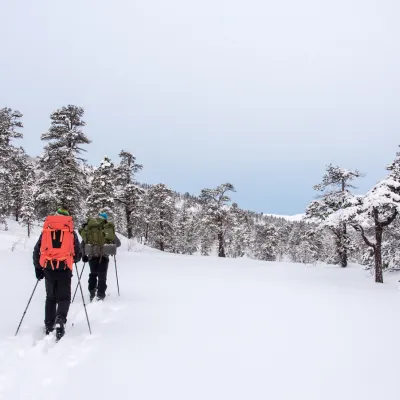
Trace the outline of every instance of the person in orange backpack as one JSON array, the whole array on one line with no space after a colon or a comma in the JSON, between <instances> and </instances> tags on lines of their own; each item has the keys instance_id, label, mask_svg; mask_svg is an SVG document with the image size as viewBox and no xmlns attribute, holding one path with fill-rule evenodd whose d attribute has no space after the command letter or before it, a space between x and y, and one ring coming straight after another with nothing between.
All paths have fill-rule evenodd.
<instances>
[{"instance_id":1,"label":"person in orange backpack","mask_svg":"<svg viewBox=\"0 0 400 400\"><path fill-rule=\"evenodd\" d=\"M56 336L58 341L64 334L71 298L71 283L73 264L79 262L81 258L81 251L78 237L74 230L73 220L68 211L64 208L59 208L55 215L48 216L45 221L42 232L34 248L33 255L33 262L35 269L36 278L39 280L45 278L46 295L45 310L45 330L47 335L56 328Z\"/></svg>"}]
</instances>

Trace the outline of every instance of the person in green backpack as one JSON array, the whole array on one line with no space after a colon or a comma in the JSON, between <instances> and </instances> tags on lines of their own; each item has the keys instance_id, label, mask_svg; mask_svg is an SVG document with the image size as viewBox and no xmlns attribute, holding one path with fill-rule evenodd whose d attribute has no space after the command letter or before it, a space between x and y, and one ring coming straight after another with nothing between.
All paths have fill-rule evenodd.
<instances>
[{"instance_id":1,"label":"person in green backpack","mask_svg":"<svg viewBox=\"0 0 400 400\"><path fill-rule=\"evenodd\" d=\"M115 232L115 228L113 224L108 221L108 216L106 212L100 212L97 218L89 218L79 231L82 238L81 246L82 252L82 262L88 262L90 269L88 284L88 288L91 302L96 296L99 301L105 299L105 294L107 287L107 274L109 262L109 257L116 254L116 248L120 247L121 243Z\"/></svg>"}]
</instances>

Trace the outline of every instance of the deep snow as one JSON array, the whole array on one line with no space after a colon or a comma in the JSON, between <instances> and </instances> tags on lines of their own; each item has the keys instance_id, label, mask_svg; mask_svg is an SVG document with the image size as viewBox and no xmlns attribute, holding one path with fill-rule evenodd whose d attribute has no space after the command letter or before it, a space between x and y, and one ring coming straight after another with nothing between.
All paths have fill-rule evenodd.
<instances>
[{"instance_id":1,"label":"deep snow","mask_svg":"<svg viewBox=\"0 0 400 400\"><path fill-rule=\"evenodd\" d=\"M118 257L121 298L117 296L114 267L110 263L109 280L109 296L105 302L87 305L94 335L89 336L80 296L72 305L65 337L56 345L51 338L40 339L44 307L44 284L40 283L18 337L13 336L35 282L31 256L34 239L25 241L23 229L12 223L9 232L0 231L0 246L2 253L1 275L3 284L0 291L1 311L0 340L0 399L15 400L79 399L194 400L282 399L327 400L399 399L400 394L398 376L400 357L398 342L400 335L400 296L396 276L385 277L389 283L381 285L373 283L373 278L356 266L344 270L336 267L262 262L244 259L224 259L166 254L138 246L128 253L126 240ZM84 275L84 292L87 297L87 269ZM20 237L15 250L10 250Z\"/></svg>"}]
</instances>

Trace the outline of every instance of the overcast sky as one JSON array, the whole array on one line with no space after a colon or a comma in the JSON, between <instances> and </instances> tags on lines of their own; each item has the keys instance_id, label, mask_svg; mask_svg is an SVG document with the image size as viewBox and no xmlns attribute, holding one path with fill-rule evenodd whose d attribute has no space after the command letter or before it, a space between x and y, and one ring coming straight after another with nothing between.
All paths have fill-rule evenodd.
<instances>
[{"instance_id":1,"label":"overcast sky","mask_svg":"<svg viewBox=\"0 0 400 400\"><path fill-rule=\"evenodd\" d=\"M197 194L204 187L211 187L229 181L238 188L233 197L243 208L270 213L290 214L301 213L314 195L312 186L319 181L328 163L361 170L367 175L359 183L359 191L364 191L385 175L385 165L392 161L400 143L400 2L396 0L115 0L34 0L2 0L0 17L1 53L0 72L0 105L18 109L24 114L25 138L21 143L31 155L39 155L43 145L38 138L49 126L51 112L62 105L75 104L85 107L86 131L92 140L87 157L91 163L97 164L105 154L115 158L122 148L132 151L144 168L138 180L150 183L164 182L175 190Z\"/></svg>"}]
</instances>

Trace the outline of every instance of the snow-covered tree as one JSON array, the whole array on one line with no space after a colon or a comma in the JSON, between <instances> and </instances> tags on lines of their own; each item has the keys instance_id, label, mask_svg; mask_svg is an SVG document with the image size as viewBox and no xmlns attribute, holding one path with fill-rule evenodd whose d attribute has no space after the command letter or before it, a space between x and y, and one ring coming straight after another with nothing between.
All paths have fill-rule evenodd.
<instances>
[{"instance_id":1,"label":"snow-covered tree","mask_svg":"<svg viewBox=\"0 0 400 400\"><path fill-rule=\"evenodd\" d=\"M156 184L148 190L146 198L146 208L148 229L147 230L147 238L149 242L154 244L161 251L169 250L172 248L173 240L173 225L175 213L175 208L172 190L168 188L165 184Z\"/></svg>"},{"instance_id":2,"label":"snow-covered tree","mask_svg":"<svg viewBox=\"0 0 400 400\"><path fill-rule=\"evenodd\" d=\"M29 238L32 231L32 227L35 220L35 198L37 187L35 174L32 166L27 173L26 179L23 186L21 207L20 214L22 226L23 225L27 227L27 234Z\"/></svg>"},{"instance_id":3,"label":"snow-covered tree","mask_svg":"<svg viewBox=\"0 0 400 400\"><path fill-rule=\"evenodd\" d=\"M174 248L175 252L182 254L189 254L191 255L197 251L197 247L199 243L198 226L198 221L196 217L196 212L192 208L189 202L183 201L182 206L175 211L175 217L173 231Z\"/></svg>"},{"instance_id":4,"label":"snow-covered tree","mask_svg":"<svg viewBox=\"0 0 400 400\"><path fill-rule=\"evenodd\" d=\"M298 261L305 264L312 264L316 263L319 259L319 253L321 246L318 236L314 230L308 230L300 236L299 244L296 250L297 252Z\"/></svg>"},{"instance_id":5,"label":"snow-covered tree","mask_svg":"<svg viewBox=\"0 0 400 400\"><path fill-rule=\"evenodd\" d=\"M145 191L136 184L135 178L135 174L143 168L142 165L136 163L136 158L129 152L125 151L121 151L119 155L121 159L120 164L116 170L117 179L116 180L117 189L116 194L116 200L123 208L128 238L132 238L133 234L134 224L136 224L139 216L139 211L140 201L145 192Z\"/></svg>"},{"instance_id":6,"label":"snow-covered tree","mask_svg":"<svg viewBox=\"0 0 400 400\"><path fill-rule=\"evenodd\" d=\"M6 225L5 219L11 211L13 204L13 199L16 200L16 194L15 189L19 186L15 183L20 181L19 176L14 177L18 170L18 164L22 158L24 152L22 148L17 148L12 144L13 139L19 139L23 137L22 133L18 132L18 128L22 128L23 126L21 121L22 115L19 111L13 110L10 108L2 108L0 111L0 222ZM20 190L17 195L20 195Z\"/></svg>"},{"instance_id":7,"label":"snow-covered tree","mask_svg":"<svg viewBox=\"0 0 400 400\"><path fill-rule=\"evenodd\" d=\"M301 221L293 223L289 233L286 248L287 254L292 262L309 263L314 263L321 259L321 254L323 246L321 239L321 232L317 232L313 226L305 221Z\"/></svg>"},{"instance_id":8,"label":"snow-covered tree","mask_svg":"<svg viewBox=\"0 0 400 400\"><path fill-rule=\"evenodd\" d=\"M40 157L39 164L41 171L38 187L38 207L39 211L42 216L46 215L54 211L58 206L62 205L68 209L74 217L78 215L85 198L85 191L81 189L88 187L82 164L83 161L80 155L84 149L80 146L91 143L81 128L87 124L82 120L84 112L83 108L72 105L69 105L57 110L51 114L51 125L48 131L41 136L41 140L50 142L45 146L43 155Z\"/></svg>"},{"instance_id":9,"label":"snow-covered tree","mask_svg":"<svg viewBox=\"0 0 400 400\"><path fill-rule=\"evenodd\" d=\"M291 228L291 224L286 221L285 222L277 224L277 237L276 252L277 260L279 261L283 261L287 253L287 245L288 239L290 236Z\"/></svg>"},{"instance_id":10,"label":"snow-covered tree","mask_svg":"<svg viewBox=\"0 0 400 400\"><path fill-rule=\"evenodd\" d=\"M400 270L400 218L397 217L392 224L387 227L385 231L382 246L382 256L383 264L386 264L390 270Z\"/></svg>"},{"instance_id":11,"label":"snow-covered tree","mask_svg":"<svg viewBox=\"0 0 400 400\"><path fill-rule=\"evenodd\" d=\"M256 235L254 243L254 256L258 259L268 261L275 261L277 257L278 243L278 231L275 225L266 223L267 224L256 225Z\"/></svg>"},{"instance_id":12,"label":"snow-covered tree","mask_svg":"<svg viewBox=\"0 0 400 400\"><path fill-rule=\"evenodd\" d=\"M342 267L346 267L348 262L348 253L352 246L347 230L347 225L345 221L340 221L334 220L327 224L327 218L334 213L349 206L351 200L353 196L350 190L355 187L350 183L355 179L363 175L357 170L353 171L338 167L335 167L330 164L327 168L321 183L314 186L315 190L323 192L321 198L312 202L308 207L306 211L306 218L318 223L321 228L329 228L335 236L336 240L336 247L339 260Z\"/></svg>"},{"instance_id":13,"label":"snow-covered tree","mask_svg":"<svg viewBox=\"0 0 400 400\"><path fill-rule=\"evenodd\" d=\"M108 156L105 156L101 162L99 167L94 171L93 178L91 185L90 195L87 199L88 211L89 215L93 216L97 216L99 212L106 211L109 215L110 219L113 219L114 215L115 193L115 180L116 180L114 164Z\"/></svg>"},{"instance_id":14,"label":"snow-covered tree","mask_svg":"<svg viewBox=\"0 0 400 400\"><path fill-rule=\"evenodd\" d=\"M384 229L392 223L399 213L400 207L400 182L393 179L390 176L380 182L365 195L367 196L357 198L357 202L352 209L354 209L354 214L350 215L350 219L353 226L361 235L366 244L373 249L375 268L375 281L379 283L383 283L383 276L382 269L383 265L382 256L382 242ZM368 237L368 231L372 228L374 239Z\"/></svg>"},{"instance_id":15,"label":"snow-covered tree","mask_svg":"<svg viewBox=\"0 0 400 400\"><path fill-rule=\"evenodd\" d=\"M203 223L207 225L216 236L218 240L218 257L226 257L224 242L224 226L229 216L229 207L226 206L231 200L229 196L225 193L235 191L234 186L230 182L219 186L215 189L202 189L200 197L203 209Z\"/></svg>"},{"instance_id":16,"label":"snow-covered tree","mask_svg":"<svg viewBox=\"0 0 400 400\"><path fill-rule=\"evenodd\" d=\"M250 250L252 239L252 228L254 224L247 212L239 208L238 203L233 203L229 210L229 215L226 221L224 229L224 235L227 255L234 258L238 257L242 257Z\"/></svg>"},{"instance_id":17,"label":"snow-covered tree","mask_svg":"<svg viewBox=\"0 0 400 400\"><path fill-rule=\"evenodd\" d=\"M12 153L13 157L10 163L10 172L12 177L9 184L10 198L10 211L14 216L16 221L19 221L23 199L23 192L28 175L32 169L32 165L27 156L23 148L16 148Z\"/></svg>"},{"instance_id":18,"label":"snow-covered tree","mask_svg":"<svg viewBox=\"0 0 400 400\"><path fill-rule=\"evenodd\" d=\"M387 177L378 183L364 196L358 196L353 199L350 206L344 209L338 211L329 217L332 223L338 223L345 222L351 224L360 234L367 246L371 248L374 256L375 276L375 281L379 283L383 282L382 242L385 229L393 222L399 213L400 209L400 153L388 168L391 172Z\"/></svg>"}]
</instances>

